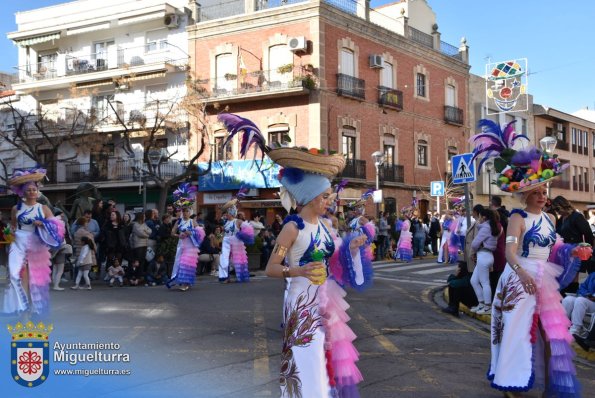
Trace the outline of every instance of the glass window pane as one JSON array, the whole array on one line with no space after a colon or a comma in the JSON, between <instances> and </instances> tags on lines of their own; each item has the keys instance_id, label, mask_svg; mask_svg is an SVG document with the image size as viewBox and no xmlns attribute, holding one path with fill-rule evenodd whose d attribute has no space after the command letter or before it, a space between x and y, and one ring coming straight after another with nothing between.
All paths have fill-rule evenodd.
<instances>
[{"instance_id":1,"label":"glass window pane","mask_svg":"<svg viewBox=\"0 0 595 398\"><path fill-rule=\"evenodd\" d=\"M390 88L395 88L393 77L393 65L385 61L384 61L383 65L382 74L382 81L381 85Z\"/></svg>"},{"instance_id":2,"label":"glass window pane","mask_svg":"<svg viewBox=\"0 0 595 398\"><path fill-rule=\"evenodd\" d=\"M351 76L355 76L355 68L354 53L347 49L342 49L341 54L341 73L347 75Z\"/></svg>"}]
</instances>

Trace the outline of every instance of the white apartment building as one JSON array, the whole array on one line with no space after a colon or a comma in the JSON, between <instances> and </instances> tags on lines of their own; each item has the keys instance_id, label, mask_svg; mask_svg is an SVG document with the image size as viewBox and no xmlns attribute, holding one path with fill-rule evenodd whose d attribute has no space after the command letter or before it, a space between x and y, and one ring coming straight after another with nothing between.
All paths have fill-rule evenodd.
<instances>
[{"instance_id":1,"label":"white apartment building","mask_svg":"<svg viewBox=\"0 0 595 398\"><path fill-rule=\"evenodd\" d=\"M39 152L48 171L49 180L43 190L51 199L69 202L76 186L82 181L89 181L97 185L104 195L133 206L138 204L139 173L135 169L142 160L142 153L146 144L146 130L140 126L151 126L157 115L169 112L171 105L179 103L186 93L185 82L189 65L187 25L194 23L188 0L79 0L15 14L18 31L7 33L18 52L18 81L11 86L18 96L15 106L31 115L32 120L41 115L48 121L67 126L86 124L86 133L92 143L95 134L105 134L102 147L64 144L56 151L42 148ZM178 174L188 158L188 123L183 123L186 130L163 123L158 132L158 145L162 152L160 171L164 176ZM32 161L5 143L0 143L3 159L11 168L31 166ZM132 138L132 151L124 149L124 134ZM11 128L5 111L0 128ZM149 204L156 202L149 191ZM163 161L164 157L172 154L171 160ZM184 121L181 115L176 121Z\"/></svg>"}]
</instances>

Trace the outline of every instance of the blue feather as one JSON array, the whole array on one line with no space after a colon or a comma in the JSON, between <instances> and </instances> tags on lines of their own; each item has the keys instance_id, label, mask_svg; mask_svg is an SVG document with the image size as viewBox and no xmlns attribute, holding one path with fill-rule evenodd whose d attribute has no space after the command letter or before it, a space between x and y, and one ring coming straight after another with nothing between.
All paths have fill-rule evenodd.
<instances>
[{"instance_id":1,"label":"blue feather","mask_svg":"<svg viewBox=\"0 0 595 398\"><path fill-rule=\"evenodd\" d=\"M300 169L296 168L287 168L283 169L283 176L287 178L288 181L292 184L296 184L300 182L304 179L304 171Z\"/></svg>"},{"instance_id":2,"label":"blue feather","mask_svg":"<svg viewBox=\"0 0 595 398\"><path fill-rule=\"evenodd\" d=\"M241 132L243 133L242 138L240 153L242 157L246 157L249 148L254 145L258 148L260 148L263 153L267 151L266 142L264 137L257 126L250 120L231 113L223 113L218 115L218 120L224 124L229 134L223 145L223 146L227 146L231 141L235 135Z\"/></svg>"}]
</instances>

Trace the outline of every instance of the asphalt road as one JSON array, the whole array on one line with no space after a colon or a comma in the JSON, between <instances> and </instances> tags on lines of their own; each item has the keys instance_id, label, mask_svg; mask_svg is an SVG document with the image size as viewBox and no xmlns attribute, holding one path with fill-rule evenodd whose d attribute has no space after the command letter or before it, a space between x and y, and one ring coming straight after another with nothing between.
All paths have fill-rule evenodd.
<instances>
[{"instance_id":1,"label":"asphalt road","mask_svg":"<svg viewBox=\"0 0 595 398\"><path fill-rule=\"evenodd\" d=\"M196 288L187 292L169 291L165 287L110 288L97 281L91 291L52 292L52 320L55 330L51 340L62 342L112 342L120 344L120 351L130 354L130 363L117 365L133 369L131 376L92 376L73 384L62 377L65 392L102 397L279 397L277 382L281 344L281 312L283 293L283 282L258 275L248 284L219 284L212 276L200 276ZM457 319L440 311L443 282L454 267L418 260L409 264L376 264L374 287L363 293L349 292L347 299L350 304L351 326L358 336L355 343L360 353L359 367L365 377L359 389L363 398L408 397L422 398L449 397L481 398L502 397L501 393L491 389L485 378L489 359L489 327L464 315ZM595 397L594 365L579 359L576 363L585 397ZM60 376L53 376L47 383L56 382ZM53 363L54 369L67 366ZM76 366L97 366L97 364L80 364Z\"/></svg>"}]
</instances>

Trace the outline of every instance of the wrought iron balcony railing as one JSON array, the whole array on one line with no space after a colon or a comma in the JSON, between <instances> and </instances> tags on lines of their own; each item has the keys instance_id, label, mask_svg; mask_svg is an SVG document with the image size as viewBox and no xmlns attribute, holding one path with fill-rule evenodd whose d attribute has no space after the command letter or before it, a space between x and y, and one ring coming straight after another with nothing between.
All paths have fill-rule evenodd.
<instances>
[{"instance_id":1,"label":"wrought iron balcony railing","mask_svg":"<svg viewBox=\"0 0 595 398\"><path fill-rule=\"evenodd\" d=\"M355 77L343 74L337 74L337 94L342 96L346 96L358 99L365 100L365 82L363 79L355 78Z\"/></svg>"},{"instance_id":2,"label":"wrought iron balcony railing","mask_svg":"<svg viewBox=\"0 0 595 398\"><path fill-rule=\"evenodd\" d=\"M458 125L463 125L463 111L462 109L451 106L444 106L444 119L446 123Z\"/></svg>"},{"instance_id":3,"label":"wrought iron balcony railing","mask_svg":"<svg viewBox=\"0 0 595 398\"><path fill-rule=\"evenodd\" d=\"M382 182L391 182L404 183L404 165L383 165L379 167L379 180Z\"/></svg>"},{"instance_id":4,"label":"wrought iron balcony railing","mask_svg":"<svg viewBox=\"0 0 595 398\"><path fill-rule=\"evenodd\" d=\"M348 159L346 161L346 165L343 171L341 176L345 178L366 179L366 160Z\"/></svg>"},{"instance_id":5,"label":"wrought iron balcony railing","mask_svg":"<svg viewBox=\"0 0 595 398\"><path fill-rule=\"evenodd\" d=\"M383 106L386 107L398 110L403 110L403 95L402 91L382 86L378 86L379 94L378 103Z\"/></svg>"}]
</instances>

